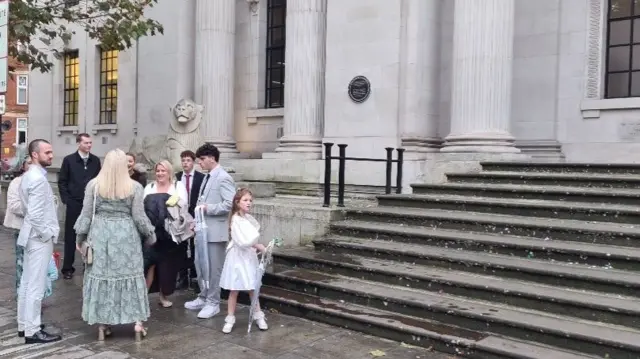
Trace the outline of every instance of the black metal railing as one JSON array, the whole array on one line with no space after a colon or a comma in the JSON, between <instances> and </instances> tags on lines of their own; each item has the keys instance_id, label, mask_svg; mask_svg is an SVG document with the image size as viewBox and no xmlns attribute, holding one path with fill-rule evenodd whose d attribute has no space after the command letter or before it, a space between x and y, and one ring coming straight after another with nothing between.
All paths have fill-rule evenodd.
<instances>
[{"instance_id":1,"label":"black metal railing","mask_svg":"<svg viewBox=\"0 0 640 359\"><path fill-rule=\"evenodd\" d=\"M345 177L345 171L346 161L379 162L385 162L386 166L385 181L385 194L391 194L392 190L392 170L393 163L397 163L396 176L396 193L400 194L402 190L403 158L404 149L400 148L396 149L397 153L396 159L393 159L393 154L394 148L390 147L386 147L386 159L377 158L347 157L346 154L347 144L338 144L339 150L338 156L332 156L332 148L335 143L324 143L325 149L325 167L324 190L324 198L323 207L330 207L331 186L332 160L338 160L338 207L344 207Z\"/></svg>"}]
</instances>

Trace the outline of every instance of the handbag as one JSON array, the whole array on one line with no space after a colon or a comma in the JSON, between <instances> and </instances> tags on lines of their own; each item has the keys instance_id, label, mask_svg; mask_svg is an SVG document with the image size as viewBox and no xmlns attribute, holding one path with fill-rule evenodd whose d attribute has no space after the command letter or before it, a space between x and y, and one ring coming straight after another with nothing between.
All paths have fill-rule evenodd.
<instances>
[{"instance_id":1,"label":"handbag","mask_svg":"<svg viewBox=\"0 0 640 359\"><path fill-rule=\"evenodd\" d=\"M85 264L90 265L93 263L93 250L91 241L88 234L87 237L81 244L80 249L83 260ZM91 224L93 224L96 209L97 195L98 191L97 188L97 183L94 189L94 193L92 213ZM89 232L90 234L90 229Z\"/></svg>"}]
</instances>

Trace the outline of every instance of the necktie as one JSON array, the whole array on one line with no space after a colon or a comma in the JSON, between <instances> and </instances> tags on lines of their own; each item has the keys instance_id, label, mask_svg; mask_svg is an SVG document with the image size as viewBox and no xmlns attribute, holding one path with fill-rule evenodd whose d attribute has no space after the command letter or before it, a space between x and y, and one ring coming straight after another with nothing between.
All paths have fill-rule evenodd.
<instances>
[{"instance_id":1,"label":"necktie","mask_svg":"<svg viewBox=\"0 0 640 359\"><path fill-rule=\"evenodd\" d=\"M206 174L208 175L205 178L205 180L201 187L201 191L200 189L201 194L204 193L204 189L205 189L207 184L210 177L210 174Z\"/></svg>"},{"instance_id":2,"label":"necktie","mask_svg":"<svg viewBox=\"0 0 640 359\"><path fill-rule=\"evenodd\" d=\"M186 189L189 199L190 197L190 174L185 174L186 178Z\"/></svg>"},{"instance_id":3,"label":"necktie","mask_svg":"<svg viewBox=\"0 0 640 359\"><path fill-rule=\"evenodd\" d=\"M84 163L84 167L85 171L87 169L88 157L83 157L82 159Z\"/></svg>"}]
</instances>

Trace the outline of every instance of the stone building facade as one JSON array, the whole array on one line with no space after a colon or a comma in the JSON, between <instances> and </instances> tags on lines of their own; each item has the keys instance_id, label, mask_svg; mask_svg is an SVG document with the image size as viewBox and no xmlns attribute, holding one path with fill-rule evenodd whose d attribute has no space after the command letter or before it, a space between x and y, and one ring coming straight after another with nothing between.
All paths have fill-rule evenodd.
<instances>
[{"instance_id":1,"label":"stone building facade","mask_svg":"<svg viewBox=\"0 0 640 359\"><path fill-rule=\"evenodd\" d=\"M128 148L133 139L166 133L172 107L180 98L191 98L204 106L204 137L224 150L223 158L250 179L301 182L322 182L322 142L347 143L349 156L384 157L384 147L406 148L405 181L439 181L443 170L473 168L480 159L591 162L636 162L640 141L640 64L635 58L634 19L640 17L640 1L634 0L197 0L162 1L148 12L165 26L165 35L145 38L125 52L104 51L80 32L74 37L67 55L49 74L31 74L29 136L51 138L59 158L74 149L73 136L80 131L95 135L94 150L99 155L114 147ZM355 163L348 167L347 183L380 186L384 168ZM360 103L349 97L350 80L362 75L370 85L369 97Z\"/></svg>"}]
</instances>

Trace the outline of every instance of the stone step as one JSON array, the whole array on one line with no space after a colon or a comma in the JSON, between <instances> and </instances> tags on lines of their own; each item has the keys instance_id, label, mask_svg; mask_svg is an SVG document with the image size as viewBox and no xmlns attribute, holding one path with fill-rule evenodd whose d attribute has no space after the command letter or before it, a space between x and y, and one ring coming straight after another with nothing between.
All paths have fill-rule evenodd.
<instances>
[{"instance_id":1,"label":"stone step","mask_svg":"<svg viewBox=\"0 0 640 359\"><path fill-rule=\"evenodd\" d=\"M399 247L395 242L348 237L335 237L327 239L319 239L312 241L317 249L337 254L355 254L388 260L396 260L404 262L472 272L482 274L487 274L579 289L591 290L633 296L640 295L640 273L629 271L606 269L599 267L574 264L564 264L541 260L529 259L478 252L462 251L406 243Z\"/></svg>"},{"instance_id":2,"label":"stone step","mask_svg":"<svg viewBox=\"0 0 640 359\"><path fill-rule=\"evenodd\" d=\"M531 258L596 266L611 269L636 270L640 271L640 248L632 247L623 247L589 243L581 243L573 241L545 240L534 238L500 234L501 235L451 230L427 227L387 224L359 221L347 220L330 223L331 233L343 236L351 236L366 239L386 240L419 244L458 250L476 251L527 258ZM399 242L396 246L404 246Z\"/></svg>"},{"instance_id":3,"label":"stone step","mask_svg":"<svg viewBox=\"0 0 640 359\"><path fill-rule=\"evenodd\" d=\"M387 207L371 207L367 208L346 209L346 219L388 224L413 225L465 231L513 235L555 240L562 240L604 244L620 246L640 247L640 227L628 224L597 222L590 222L562 219L528 217L460 211L432 210L413 208Z\"/></svg>"},{"instance_id":4,"label":"stone step","mask_svg":"<svg viewBox=\"0 0 640 359\"><path fill-rule=\"evenodd\" d=\"M570 317L551 314L540 311L527 310L505 305L495 305L488 302L469 299L451 295L382 284L369 281L343 277L325 273L317 273L300 270L292 270L275 274L277 281L269 284L283 286L287 290L305 293L311 292L323 301L328 300L350 303L415 318L419 318L447 325L453 325L489 335L498 335L519 340L528 340L594 355L609 356L615 358L637 358L640 354L640 331L631 328L585 320L576 320ZM323 275L323 280L308 279Z\"/></svg>"},{"instance_id":5,"label":"stone step","mask_svg":"<svg viewBox=\"0 0 640 359\"><path fill-rule=\"evenodd\" d=\"M510 171L533 172L578 173L623 174L633 174L640 175L640 164L591 163L558 163L536 162L481 162L482 169L485 171Z\"/></svg>"},{"instance_id":6,"label":"stone step","mask_svg":"<svg viewBox=\"0 0 640 359\"><path fill-rule=\"evenodd\" d=\"M276 252L274 263L277 270L306 269L324 273L304 278L326 283L328 274L337 274L359 279L375 281L410 288L474 298L495 303L500 303L552 313L563 314L570 313L573 317L640 328L640 302L637 297L605 294L598 292L571 289L563 286L552 286L530 281L523 281L511 278L502 278L491 275L474 273L463 270L454 270L400 262L396 260L382 260L359 255L332 254L303 248Z\"/></svg>"},{"instance_id":7,"label":"stone step","mask_svg":"<svg viewBox=\"0 0 640 359\"><path fill-rule=\"evenodd\" d=\"M579 220L636 224L640 222L640 206L558 201L546 200L519 199L450 195L409 194L391 194L377 197L380 206L404 207L478 212L519 216Z\"/></svg>"},{"instance_id":8,"label":"stone step","mask_svg":"<svg viewBox=\"0 0 640 359\"><path fill-rule=\"evenodd\" d=\"M532 172L513 172L487 171L486 172L466 173L447 173L447 179L449 183L470 183L503 184L538 185L553 186L572 186L587 187L614 188L628 188L633 189L640 188L640 176L636 175L619 175L580 173L554 173Z\"/></svg>"},{"instance_id":9,"label":"stone step","mask_svg":"<svg viewBox=\"0 0 640 359\"><path fill-rule=\"evenodd\" d=\"M640 189L597 188L562 186L546 186L511 184L467 183L447 183L443 184L412 184L413 194L447 195L478 196L489 197L565 201L619 204L630 205L640 205Z\"/></svg>"},{"instance_id":10,"label":"stone step","mask_svg":"<svg viewBox=\"0 0 640 359\"><path fill-rule=\"evenodd\" d=\"M583 359L596 357L566 350L474 331L466 330L453 325L444 324L421 318L349 303L341 300L331 300L312 295L269 286L264 286L261 292L261 301L267 306L280 312L347 328L416 346L426 347L438 351L472 358L495 359Z\"/></svg>"},{"instance_id":11,"label":"stone step","mask_svg":"<svg viewBox=\"0 0 640 359\"><path fill-rule=\"evenodd\" d=\"M236 182L236 188L248 188L252 193L255 198L268 198L275 197L276 193L276 184L271 182L244 181L239 181L241 182Z\"/></svg>"}]
</instances>

